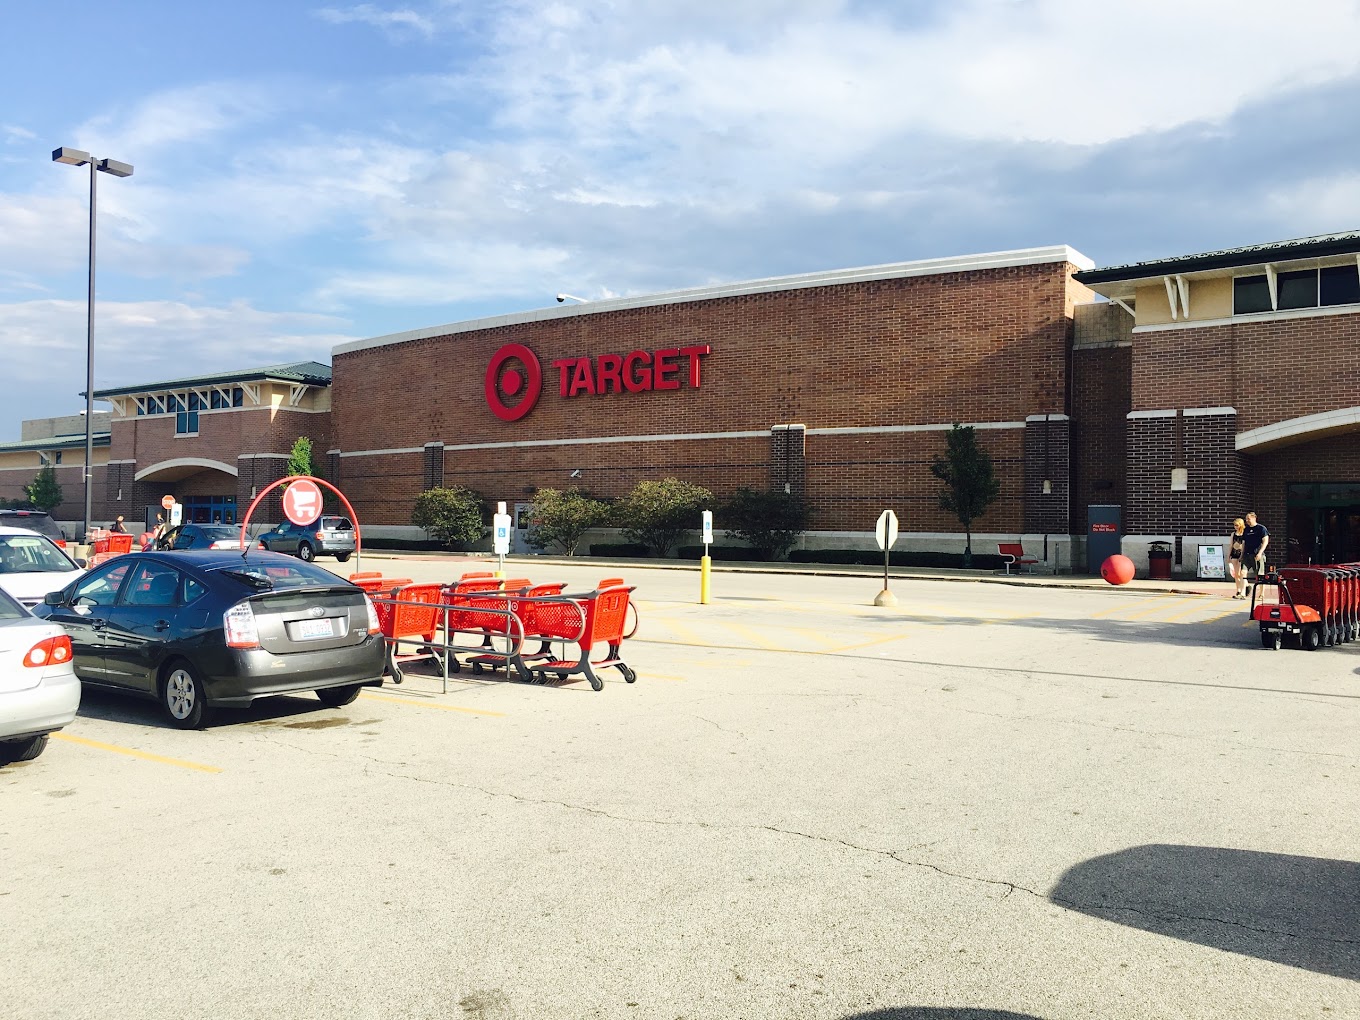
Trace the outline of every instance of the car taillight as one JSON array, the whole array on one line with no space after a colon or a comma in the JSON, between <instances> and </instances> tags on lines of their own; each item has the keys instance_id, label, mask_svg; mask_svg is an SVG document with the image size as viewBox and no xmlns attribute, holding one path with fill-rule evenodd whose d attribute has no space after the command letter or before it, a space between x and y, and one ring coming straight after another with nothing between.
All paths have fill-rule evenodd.
<instances>
[{"instance_id":1,"label":"car taillight","mask_svg":"<svg viewBox=\"0 0 1360 1020\"><path fill-rule=\"evenodd\" d=\"M318 540L324 540L324 531L318 530L315 534L315 538Z\"/></svg>"},{"instance_id":2,"label":"car taillight","mask_svg":"<svg viewBox=\"0 0 1360 1020\"><path fill-rule=\"evenodd\" d=\"M53 665L59 665L70 661L72 657L72 647L69 637L64 634L46 639L33 646L24 657L24 667L43 667Z\"/></svg>"},{"instance_id":3,"label":"car taillight","mask_svg":"<svg viewBox=\"0 0 1360 1020\"><path fill-rule=\"evenodd\" d=\"M266 544L262 541L258 541L256 546L257 550L267 550Z\"/></svg>"},{"instance_id":4,"label":"car taillight","mask_svg":"<svg viewBox=\"0 0 1360 1020\"><path fill-rule=\"evenodd\" d=\"M366 593L364 596L368 618L368 633L371 635L377 634L381 632L381 627L375 605Z\"/></svg>"},{"instance_id":5,"label":"car taillight","mask_svg":"<svg viewBox=\"0 0 1360 1020\"><path fill-rule=\"evenodd\" d=\"M237 542L234 540L221 540L215 541L210 545L210 549L229 549L237 547Z\"/></svg>"},{"instance_id":6,"label":"car taillight","mask_svg":"<svg viewBox=\"0 0 1360 1020\"><path fill-rule=\"evenodd\" d=\"M249 602L241 602L228 609L223 618L225 639L228 647L237 648L255 648L260 646L259 634L253 609Z\"/></svg>"}]
</instances>

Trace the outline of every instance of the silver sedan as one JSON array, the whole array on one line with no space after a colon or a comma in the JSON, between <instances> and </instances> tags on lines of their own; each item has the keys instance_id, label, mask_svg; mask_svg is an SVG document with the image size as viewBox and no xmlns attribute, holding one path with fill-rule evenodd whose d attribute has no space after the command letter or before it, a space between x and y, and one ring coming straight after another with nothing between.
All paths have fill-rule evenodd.
<instances>
[{"instance_id":1,"label":"silver sedan","mask_svg":"<svg viewBox=\"0 0 1360 1020\"><path fill-rule=\"evenodd\" d=\"M45 750L50 732L59 730L73 721L79 708L81 688L73 670L73 654L70 640L61 627L36 617L0 588L0 765L35 759Z\"/></svg>"}]
</instances>

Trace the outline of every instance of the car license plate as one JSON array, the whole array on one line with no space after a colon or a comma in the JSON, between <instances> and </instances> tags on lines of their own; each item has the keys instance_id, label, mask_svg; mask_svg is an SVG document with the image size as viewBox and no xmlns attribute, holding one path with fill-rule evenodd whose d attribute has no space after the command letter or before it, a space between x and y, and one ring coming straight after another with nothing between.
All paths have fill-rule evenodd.
<instances>
[{"instance_id":1,"label":"car license plate","mask_svg":"<svg viewBox=\"0 0 1360 1020\"><path fill-rule=\"evenodd\" d=\"M332 637L334 632L329 618L315 620L311 619L298 621L294 625L296 638L301 640L327 638Z\"/></svg>"}]
</instances>

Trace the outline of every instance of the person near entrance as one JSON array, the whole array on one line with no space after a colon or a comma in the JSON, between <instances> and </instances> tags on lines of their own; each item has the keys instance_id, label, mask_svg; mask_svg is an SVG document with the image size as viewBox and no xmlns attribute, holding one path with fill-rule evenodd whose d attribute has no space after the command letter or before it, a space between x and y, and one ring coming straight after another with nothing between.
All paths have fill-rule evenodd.
<instances>
[{"instance_id":1,"label":"person near entrance","mask_svg":"<svg viewBox=\"0 0 1360 1020\"><path fill-rule=\"evenodd\" d=\"M1245 599L1246 578L1243 568L1245 521L1241 518L1236 518L1233 522L1233 532L1229 540L1228 570L1235 583L1235 591L1231 598L1238 599Z\"/></svg>"},{"instance_id":2,"label":"person near entrance","mask_svg":"<svg viewBox=\"0 0 1360 1020\"><path fill-rule=\"evenodd\" d=\"M1245 529L1243 535L1244 552L1243 557L1244 575L1249 571L1253 580L1264 570L1266 550L1269 544L1269 533L1267 528L1259 523L1255 511L1249 511L1245 516Z\"/></svg>"},{"instance_id":3,"label":"person near entrance","mask_svg":"<svg viewBox=\"0 0 1360 1020\"><path fill-rule=\"evenodd\" d=\"M128 533L124 522L124 517L119 514L110 529L114 533Z\"/></svg>"}]
</instances>

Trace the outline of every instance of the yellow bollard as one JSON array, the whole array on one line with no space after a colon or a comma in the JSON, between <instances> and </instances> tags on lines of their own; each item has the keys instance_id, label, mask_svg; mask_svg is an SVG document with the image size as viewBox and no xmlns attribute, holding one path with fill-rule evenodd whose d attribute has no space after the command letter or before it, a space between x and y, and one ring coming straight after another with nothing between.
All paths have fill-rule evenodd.
<instances>
[{"instance_id":1,"label":"yellow bollard","mask_svg":"<svg viewBox=\"0 0 1360 1020\"><path fill-rule=\"evenodd\" d=\"M711 558L707 555L703 555L700 560L701 568L701 581L700 604L710 604L710 572Z\"/></svg>"}]
</instances>

